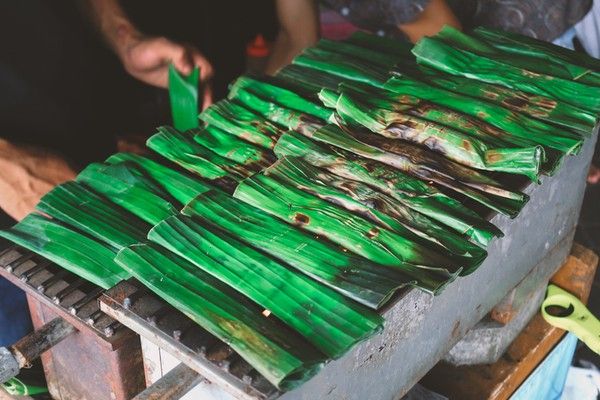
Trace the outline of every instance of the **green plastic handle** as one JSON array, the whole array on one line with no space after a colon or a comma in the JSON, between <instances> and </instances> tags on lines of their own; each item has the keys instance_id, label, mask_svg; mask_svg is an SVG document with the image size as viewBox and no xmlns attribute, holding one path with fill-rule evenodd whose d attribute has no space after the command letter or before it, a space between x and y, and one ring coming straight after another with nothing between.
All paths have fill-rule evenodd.
<instances>
[{"instance_id":1,"label":"green plastic handle","mask_svg":"<svg viewBox=\"0 0 600 400\"><path fill-rule=\"evenodd\" d=\"M174 127L179 130L184 131L199 127L198 110L198 96L199 70L196 66L190 75L186 76L179 74L172 64L169 67L169 93Z\"/></svg>"},{"instance_id":2,"label":"green plastic handle","mask_svg":"<svg viewBox=\"0 0 600 400\"><path fill-rule=\"evenodd\" d=\"M544 318L549 324L573 333L593 351L600 355L600 322L587 308L579 299L556 285L550 284L547 290L547 294L546 298L542 304L541 311ZM568 315L560 316L553 315L547 312L547 308L556 306L567 309Z\"/></svg>"},{"instance_id":3,"label":"green plastic handle","mask_svg":"<svg viewBox=\"0 0 600 400\"><path fill-rule=\"evenodd\" d=\"M20 380L16 378L12 378L6 382L2 385L8 394L15 396L34 396L39 394L48 393L48 389L46 387L30 385L26 384Z\"/></svg>"}]
</instances>

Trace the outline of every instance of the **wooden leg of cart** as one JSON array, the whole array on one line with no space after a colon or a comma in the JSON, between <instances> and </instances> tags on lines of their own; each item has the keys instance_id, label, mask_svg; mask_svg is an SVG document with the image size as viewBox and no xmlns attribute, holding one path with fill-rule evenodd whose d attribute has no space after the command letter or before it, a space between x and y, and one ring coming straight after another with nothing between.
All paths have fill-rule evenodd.
<instances>
[{"instance_id":1,"label":"wooden leg of cart","mask_svg":"<svg viewBox=\"0 0 600 400\"><path fill-rule=\"evenodd\" d=\"M454 366L442 361L432 369L422 381L425 386L436 392L453 399L486 399L495 400L508 399L525 380L538 366L565 335L565 331L547 324L538 312L514 341L503 356L496 362L492 364L461 366ZM574 245L572 252L565 263L552 278L551 282L572 293L586 303L589 297L599 257L589 250L579 245Z\"/></svg>"}]
</instances>

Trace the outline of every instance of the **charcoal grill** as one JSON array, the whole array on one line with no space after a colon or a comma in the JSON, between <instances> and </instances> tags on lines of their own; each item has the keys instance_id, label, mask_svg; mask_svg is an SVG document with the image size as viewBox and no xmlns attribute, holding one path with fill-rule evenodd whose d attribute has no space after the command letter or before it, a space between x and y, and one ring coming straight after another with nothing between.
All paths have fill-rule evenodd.
<instances>
[{"instance_id":1,"label":"charcoal grill","mask_svg":"<svg viewBox=\"0 0 600 400\"><path fill-rule=\"evenodd\" d=\"M548 279L567 257L571 246L585 187L585 177L594 149L596 136L587 141L579 156L568 158L556 176L543 178L543 186L531 185L524 190L532 198L519 217L512 221L501 215L493 216L492 222L505 232L506 237L493 241L489 248L489 257L476 272L453 283L440 296L432 297L418 290L403 291L382 311L386 320L383 333L357 346L340 359L330 362L317 376L293 391L281 393L228 346L195 324L191 320L145 289L133 279L121 283L106 292L46 260L17 246L8 247L0 253L0 274L27 292L35 326L39 327L57 316L65 319L79 331L42 356L52 395L61 399L130 399L145 387L141 351L137 332L143 341L169 354L182 364L163 378L163 384L185 378L171 397L142 397L137 398L176 398L195 385L185 398L207 395L217 399L332 399L397 398L407 391L472 327L487 314L514 287L534 270L539 279ZM147 385L154 382L146 364Z\"/></svg>"},{"instance_id":2,"label":"charcoal grill","mask_svg":"<svg viewBox=\"0 0 600 400\"><path fill-rule=\"evenodd\" d=\"M441 295L434 297L415 289L401 293L382 311L386 320L383 333L358 345L340 359L330 362L319 374L299 388L285 393L278 392L222 342L196 327L183 314L171 309L161 300L143 290L134 281L122 282L101 297L101 310L142 336L142 341L168 354L206 378L183 398L248 399L279 399L286 400L319 399L398 399L405 393L439 361L468 330L484 317L516 286L532 274L536 280L547 281L566 259L570 251L585 188L585 178L595 146L596 134L584 147L578 156L568 158L555 177L544 177L542 186L530 185L524 190L530 197L530 202L514 221L501 215L490 216L491 220L505 233L505 237L492 242L488 250L490 256L474 273L451 284ZM146 354L145 363L154 364L162 362ZM221 354L216 359L210 354ZM164 370L169 370L163 359Z\"/></svg>"}]
</instances>

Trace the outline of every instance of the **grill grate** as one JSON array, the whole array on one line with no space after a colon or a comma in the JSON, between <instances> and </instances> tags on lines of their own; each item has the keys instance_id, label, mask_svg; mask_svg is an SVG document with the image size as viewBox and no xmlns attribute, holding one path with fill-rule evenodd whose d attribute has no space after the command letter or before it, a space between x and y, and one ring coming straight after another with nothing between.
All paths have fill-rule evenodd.
<instances>
[{"instance_id":1,"label":"grill grate","mask_svg":"<svg viewBox=\"0 0 600 400\"><path fill-rule=\"evenodd\" d=\"M79 330L88 328L112 343L119 336L122 325L101 311L99 307L98 298L103 293L103 289L84 280L35 253L16 245L9 244L0 251L0 274L18 286L27 293L48 306L58 311L61 316L74 325Z\"/></svg>"},{"instance_id":2,"label":"grill grate","mask_svg":"<svg viewBox=\"0 0 600 400\"><path fill-rule=\"evenodd\" d=\"M238 399L273 399L280 396L280 392L226 344L202 328L182 313L149 291L133 278L105 292L100 299L101 309L131 329L173 355L212 383L218 385Z\"/></svg>"}]
</instances>

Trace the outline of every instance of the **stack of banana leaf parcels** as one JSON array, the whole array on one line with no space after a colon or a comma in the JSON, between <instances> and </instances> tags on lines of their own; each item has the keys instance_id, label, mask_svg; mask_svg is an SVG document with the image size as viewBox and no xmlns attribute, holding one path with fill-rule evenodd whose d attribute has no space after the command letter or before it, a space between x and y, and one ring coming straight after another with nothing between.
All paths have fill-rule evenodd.
<instances>
[{"instance_id":1,"label":"stack of banana leaf parcels","mask_svg":"<svg viewBox=\"0 0 600 400\"><path fill-rule=\"evenodd\" d=\"M473 272L486 258L486 245L503 233L485 218L493 212L516 217L529 198L521 191L523 180L538 183L541 175L553 175L566 157L578 154L584 140L592 135L600 107L600 61L526 37L479 28L469 34L446 28L434 37L425 38L413 46L359 32L341 43L324 40L304 52L274 77L242 77L232 84L228 99L215 104L201 114L202 127L184 132L163 126L146 144L156 154L148 157L121 153L86 168L74 181L58 186L41 200L35 212L1 235L106 289L132 276L230 346L280 390L290 390L314 375L328 360L338 358L357 343L381 331L384 321L378 311L399 288L416 287L435 295L457 277Z\"/></svg>"}]
</instances>

